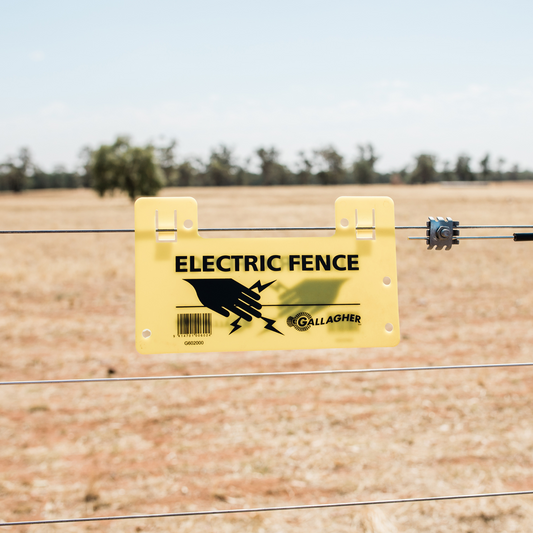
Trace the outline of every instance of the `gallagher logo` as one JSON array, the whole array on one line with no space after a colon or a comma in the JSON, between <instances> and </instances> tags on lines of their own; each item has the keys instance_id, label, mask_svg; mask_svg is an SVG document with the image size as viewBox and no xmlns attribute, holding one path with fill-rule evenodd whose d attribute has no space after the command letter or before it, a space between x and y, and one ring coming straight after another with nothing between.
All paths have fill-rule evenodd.
<instances>
[{"instance_id":1,"label":"gallagher logo","mask_svg":"<svg viewBox=\"0 0 533 533\"><path fill-rule=\"evenodd\" d=\"M359 325L361 324L361 318L359 315L351 314L345 314L329 315L326 320L324 317L313 319L309 313L301 312L294 317L290 316L287 319L287 326L296 328L294 329L301 332L309 330L313 326L318 326L341 322L352 322Z\"/></svg>"}]
</instances>

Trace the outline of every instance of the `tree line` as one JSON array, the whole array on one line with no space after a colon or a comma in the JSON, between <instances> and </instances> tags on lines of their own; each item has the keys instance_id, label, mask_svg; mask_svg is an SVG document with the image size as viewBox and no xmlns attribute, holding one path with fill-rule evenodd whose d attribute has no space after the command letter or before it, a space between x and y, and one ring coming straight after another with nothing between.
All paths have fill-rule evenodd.
<instances>
[{"instance_id":1,"label":"tree line","mask_svg":"<svg viewBox=\"0 0 533 533\"><path fill-rule=\"evenodd\" d=\"M95 149L84 147L80 154L81 163L77 171L69 172L61 166L48 173L38 167L27 148L22 148L17 155L0 164L0 191L20 192L26 189L71 188L92 188L101 196L118 190L126 192L132 198L155 195L162 187L221 186L323 185L388 183L425 184L441 181L475 181L532 180L533 172L519 170L517 164L504 171L505 159L499 158L494 165L489 154L478 162L478 169L473 168L472 158L465 154L459 155L455 162L443 161L438 170L437 157L432 154L418 154L411 165L394 172L380 173L374 169L379 158L372 144L358 145L356 158L350 162L331 145L308 151L300 151L292 169L282 162L280 152L274 147L260 147L250 156L240 163L233 149L224 144L212 149L207 159L178 158L177 142L173 140L162 145L135 146L128 137L120 136L111 144L104 144Z\"/></svg>"}]
</instances>

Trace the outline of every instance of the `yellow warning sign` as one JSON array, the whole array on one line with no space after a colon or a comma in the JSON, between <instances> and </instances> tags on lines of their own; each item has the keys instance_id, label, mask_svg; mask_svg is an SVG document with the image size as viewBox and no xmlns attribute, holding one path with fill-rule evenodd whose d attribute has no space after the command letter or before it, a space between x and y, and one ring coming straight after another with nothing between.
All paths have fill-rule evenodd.
<instances>
[{"instance_id":1,"label":"yellow warning sign","mask_svg":"<svg viewBox=\"0 0 533 533\"><path fill-rule=\"evenodd\" d=\"M191 352L395 346L400 340L397 287L394 209L392 199L384 197L340 197L335 204L335 235L325 237L249 238L202 238L198 232L197 202L192 198L140 198L135 205L136 347L141 354Z\"/></svg>"}]
</instances>

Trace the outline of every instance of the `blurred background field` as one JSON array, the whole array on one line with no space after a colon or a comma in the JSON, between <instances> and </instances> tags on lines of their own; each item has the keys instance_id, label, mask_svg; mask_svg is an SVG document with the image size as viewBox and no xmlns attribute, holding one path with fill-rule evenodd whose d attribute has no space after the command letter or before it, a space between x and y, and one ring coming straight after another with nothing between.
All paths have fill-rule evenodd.
<instances>
[{"instance_id":1,"label":"blurred background field","mask_svg":"<svg viewBox=\"0 0 533 533\"><path fill-rule=\"evenodd\" d=\"M365 500L532 489L533 485L531 402L533 371L526 368L326 376L0 387L0 519L7 521L78 516L115 515ZM451 251L427 251L423 241L407 241L409 235L423 235L423 230L397 231L397 252L402 340L397 348L139 356L134 349L134 235L0 235L0 371L2 380L308 370L532 361L533 348L531 275L532 245L507 241L463 241ZM383 195L393 197L398 225L423 225L429 216L450 216L464 224L530 224L533 184L525 182L456 189L404 185L206 188L188 188L185 194L198 199L200 227L333 225L333 200L342 195ZM38 527L39 531L297 532L301 531L362 532L533 532L531 496L470 501L392 505L373 508L283 512L209 518L165 519ZM133 205L124 195L99 199L90 190L79 189L34 191L0 195L0 229L133 228ZM166 188L162 195L183 195L183 189Z\"/></svg>"}]
</instances>

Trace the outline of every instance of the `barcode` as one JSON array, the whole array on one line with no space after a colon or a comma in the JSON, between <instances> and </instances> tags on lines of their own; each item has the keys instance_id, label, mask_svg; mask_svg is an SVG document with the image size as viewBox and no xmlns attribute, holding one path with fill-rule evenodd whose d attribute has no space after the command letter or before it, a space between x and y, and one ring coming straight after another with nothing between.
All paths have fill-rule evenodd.
<instances>
[{"instance_id":1,"label":"barcode","mask_svg":"<svg viewBox=\"0 0 533 533\"><path fill-rule=\"evenodd\" d=\"M212 313L186 313L186 314L177 314L177 332L178 336L190 335L199 336L208 336L212 334Z\"/></svg>"}]
</instances>

